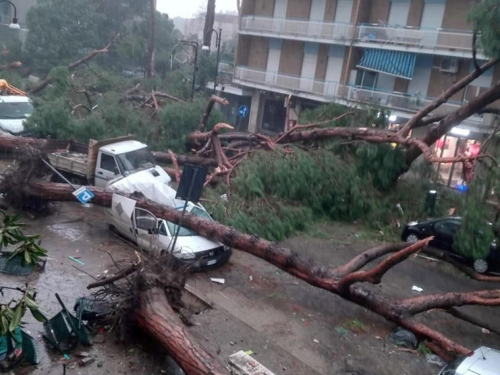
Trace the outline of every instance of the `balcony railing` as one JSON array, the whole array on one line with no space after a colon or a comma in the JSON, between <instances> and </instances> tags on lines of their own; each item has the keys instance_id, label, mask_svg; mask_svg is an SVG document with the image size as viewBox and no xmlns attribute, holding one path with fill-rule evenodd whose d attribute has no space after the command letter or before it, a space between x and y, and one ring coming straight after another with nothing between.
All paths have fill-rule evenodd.
<instances>
[{"instance_id":1,"label":"balcony railing","mask_svg":"<svg viewBox=\"0 0 500 375\"><path fill-rule=\"evenodd\" d=\"M234 78L237 83L259 87L263 89L275 88L293 92L296 95L301 96L305 95L314 99L325 101L345 100L355 102L381 106L396 110L407 112L416 112L420 109L433 101L435 99L415 96L408 94L383 91L352 86L347 86L335 81L327 81L287 75L279 73L253 69L239 66L235 68ZM459 108L463 103L448 102L441 106L432 113L436 115L449 113ZM468 123L479 124L483 123L482 116L472 116L467 121Z\"/></svg>"},{"instance_id":2,"label":"balcony railing","mask_svg":"<svg viewBox=\"0 0 500 375\"><path fill-rule=\"evenodd\" d=\"M354 35L355 25L344 23L328 23L317 21L308 21L287 19L271 18L251 16L246 16L241 18L240 32L254 33L265 35L270 33L274 37L286 36L329 41L337 41L341 43L348 43Z\"/></svg>"},{"instance_id":3,"label":"balcony railing","mask_svg":"<svg viewBox=\"0 0 500 375\"><path fill-rule=\"evenodd\" d=\"M386 107L392 109L410 112L416 112L435 100L431 98L424 98L401 93L381 91L374 89L369 89L352 86L348 86L345 91L347 100ZM464 103L453 102L449 102L442 105L433 111L433 115L446 114L456 110ZM483 122L482 117L477 115L470 117L467 121L478 124Z\"/></svg>"},{"instance_id":4,"label":"balcony railing","mask_svg":"<svg viewBox=\"0 0 500 375\"><path fill-rule=\"evenodd\" d=\"M339 88L341 87L340 82L319 80L312 78L306 78L282 74L281 73L258 70L244 67L236 67L234 77L239 83L247 83L260 85L264 87L271 87L296 92L306 93L318 97L318 98L333 99L340 96L340 92Z\"/></svg>"},{"instance_id":5,"label":"balcony railing","mask_svg":"<svg viewBox=\"0 0 500 375\"><path fill-rule=\"evenodd\" d=\"M454 31L438 29L423 29L413 28L395 27L376 25L357 25L356 30L355 41L359 42L390 45L397 46L411 47L421 49L454 51L472 53L472 42L473 36L471 32L463 31Z\"/></svg>"},{"instance_id":6,"label":"balcony railing","mask_svg":"<svg viewBox=\"0 0 500 375\"><path fill-rule=\"evenodd\" d=\"M346 44L353 43L353 45L370 43L375 48L384 47L400 47L406 49L425 50L437 53L457 55L472 54L472 32L467 31L435 29L423 29L408 27L399 27L380 25L355 25L347 23L298 20L252 16L241 17L240 33L258 34L270 37L295 38L329 43Z\"/></svg>"}]
</instances>

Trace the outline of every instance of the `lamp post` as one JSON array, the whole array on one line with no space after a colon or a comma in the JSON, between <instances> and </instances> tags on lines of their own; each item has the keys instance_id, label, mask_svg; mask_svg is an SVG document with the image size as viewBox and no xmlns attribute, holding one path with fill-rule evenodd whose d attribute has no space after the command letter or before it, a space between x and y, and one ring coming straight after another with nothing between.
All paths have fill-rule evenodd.
<instances>
[{"instance_id":1,"label":"lamp post","mask_svg":"<svg viewBox=\"0 0 500 375\"><path fill-rule=\"evenodd\" d=\"M214 82L214 93L216 93L217 89L218 70L219 68L220 51L221 43L222 29L219 29L218 33L215 29L209 29L206 34L211 33L215 33L216 35L216 43L217 51L216 64ZM206 45L205 44L202 48L203 52L204 51L210 52L210 46Z\"/></svg>"},{"instance_id":2,"label":"lamp post","mask_svg":"<svg viewBox=\"0 0 500 375\"><path fill-rule=\"evenodd\" d=\"M174 51L178 46L183 45L189 45L193 47L195 53L194 62L192 81L191 100L193 100L194 96L195 87L195 83L197 68L198 46L198 42L193 41L189 41L183 40L178 43L172 50L170 59L171 61L171 69L172 71L173 63L173 55Z\"/></svg>"},{"instance_id":3,"label":"lamp post","mask_svg":"<svg viewBox=\"0 0 500 375\"><path fill-rule=\"evenodd\" d=\"M18 24L17 13L17 9L16 7L11 1L7 0L0 0L0 4L2 2L6 2L10 4L14 9L14 16L12 22L9 26L12 29L20 29L20 25Z\"/></svg>"}]
</instances>

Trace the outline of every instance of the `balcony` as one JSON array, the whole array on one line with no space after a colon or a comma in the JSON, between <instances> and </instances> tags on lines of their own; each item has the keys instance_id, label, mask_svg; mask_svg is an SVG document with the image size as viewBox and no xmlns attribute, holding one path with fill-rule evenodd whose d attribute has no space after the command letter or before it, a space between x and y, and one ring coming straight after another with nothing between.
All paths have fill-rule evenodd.
<instances>
[{"instance_id":1,"label":"balcony","mask_svg":"<svg viewBox=\"0 0 500 375\"><path fill-rule=\"evenodd\" d=\"M394 50L401 50L411 52L417 52L460 57L472 57L472 42L473 36L472 32L437 29L425 29L383 26L379 25L357 25L354 44L361 47L378 48L382 48ZM478 58L485 58L485 56L478 50Z\"/></svg>"},{"instance_id":2,"label":"balcony","mask_svg":"<svg viewBox=\"0 0 500 375\"><path fill-rule=\"evenodd\" d=\"M319 80L311 78L305 78L238 66L235 70L233 82L263 90L268 90L324 102L336 102L347 105L352 102L386 107L396 112L402 112L401 116L408 116L416 112L434 100L434 98L418 97L408 94L370 89L344 85L339 82ZM432 113L436 115L445 114L457 110L464 102L447 102ZM490 121L483 121L482 116L472 116L463 123L475 127L484 127L489 125Z\"/></svg>"},{"instance_id":3,"label":"balcony","mask_svg":"<svg viewBox=\"0 0 500 375\"><path fill-rule=\"evenodd\" d=\"M271 18L250 16L245 16L241 18L240 31L241 34L246 34L263 36L273 38L284 38L326 43L349 44L353 38L355 29L354 25L343 23L328 23L316 21L309 21L286 19Z\"/></svg>"},{"instance_id":4,"label":"balcony","mask_svg":"<svg viewBox=\"0 0 500 375\"><path fill-rule=\"evenodd\" d=\"M307 78L288 75L279 73L253 69L245 67L236 67L234 75L234 82L240 84L264 90L270 89L287 94L292 93L298 96L324 102L329 102L341 96L340 89L342 86L339 82L319 80L312 78Z\"/></svg>"},{"instance_id":5,"label":"balcony","mask_svg":"<svg viewBox=\"0 0 500 375\"><path fill-rule=\"evenodd\" d=\"M361 88L349 85L345 91L347 101L350 101L386 107L393 110L398 111L414 113L434 101L434 98L418 97L408 94L383 91L374 89ZM447 102L431 113L435 115L446 114L455 111L465 103L459 102ZM477 126L483 124L483 117L475 115L463 122L469 125Z\"/></svg>"},{"instance_id":6,"label":"balcony","mask_svg":"<svg viewBox=\"0 0 500 375\"><path fill-rule=\"evenodd\" d=\"M272 38L296 39L298 40L329 44L352 45L360 47L375 48L439 55L472 58L472 45L473 33L468 31L435 29L422 29L410 27L399 27L371 24L354 25L346 23L341 23L314 21L286 19L251 16L245 16L241 18L240 34L255 35ZM482 52L478 50L478 58L486 59Z\"/></svg>"}]
</instances>

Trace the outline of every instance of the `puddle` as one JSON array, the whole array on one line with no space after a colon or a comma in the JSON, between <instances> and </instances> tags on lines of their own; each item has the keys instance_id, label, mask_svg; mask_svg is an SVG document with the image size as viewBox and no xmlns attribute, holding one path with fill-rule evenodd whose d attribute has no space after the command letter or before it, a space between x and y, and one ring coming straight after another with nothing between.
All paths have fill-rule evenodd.
<instances>
[{"instance_id":1,"label":"puddle","mask_svg":"<svg viewBox=\"0 0 500 375\"><path fill-rule=\"evenodd\" d=\"M76 241L81 239L84 235L82 231L71 226L66 224L53 224L55 225L51 225L46 228L55 234L65 239L72 241Z\"/></svg>"}]
</instances>

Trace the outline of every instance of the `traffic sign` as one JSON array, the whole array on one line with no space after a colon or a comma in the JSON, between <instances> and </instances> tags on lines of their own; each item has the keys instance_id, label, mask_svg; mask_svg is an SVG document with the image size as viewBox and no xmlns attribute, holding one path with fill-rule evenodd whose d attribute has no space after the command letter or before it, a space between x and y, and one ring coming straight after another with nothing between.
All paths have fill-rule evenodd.
<instances>
[{"instance_id":1,"label":"traffic sign","mask_svg":"<svg viewBox=\"0 0 500 375\"><path fill-rule=\"evenodd\" d=\"M241 105L238 109L238 115L243 118L248 116L249 112L249 107L245 105Z\"/></svg>"},{"instance_id":2,"label":"traffic sign","mask_svg":"<svg viewBox=\"0 0 500 375\"><path fill-rule=\"evenodd\" d=\"M80 203L85 204L89 202L94 196L94 194L89 190L86 187L82 186L73 192L73 195L77 198Z\"/></svg>"}]
</instances>

